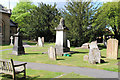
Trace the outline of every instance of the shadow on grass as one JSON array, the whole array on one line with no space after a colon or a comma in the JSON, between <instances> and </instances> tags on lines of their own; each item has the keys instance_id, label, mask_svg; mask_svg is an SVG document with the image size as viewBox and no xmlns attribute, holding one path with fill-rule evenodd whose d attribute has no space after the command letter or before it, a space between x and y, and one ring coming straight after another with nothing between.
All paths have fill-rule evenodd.
<instances>
[{"instance_id":1,"label":"shadow on grass","mask_svg":"<svg viewBox=\"0 0 120 80\"><path fill-rule=\"evenodd\" d=\"M109 62L105 62L105 61L101 59L101 64L107 63Z\"/></svg>"},{"instance_id":2,"label":"shadow on grass","mask_svg":"<svg viewBox=\"0 0 120 80\"><path fill-rule=\"evenodd\" d=\"M55 59L58 60L66 60L64 59Z\"/></svg>"},{"instance_id":3,"label":"shadow on grass","mask_svg":"<svg viewBox=\"0 0 120 80\"><path fill-rule=\"evenodd\" d=\"M25 55L38 55L43 53L25 53Z\"/></svg>"},{"instance_id":4,"label":"shadow on grass","mask_svg":"<svg viewBox=\"0 0 120 80\"><path fill-rule=\"evenodd\" d=\"M16 76L16 80L40 80L40 78L39 77L41 76L36 76L32 77L31 76L27 76L26 79L23 77L21 76L24 76L20 74ZM3 73L1 77L3 78L0 80L13 80L12 75L4 74Z\"/></svg>"},{"instance_id":5,"label":"shadow on grass","mask_svg":"<svg viewBox=\"0 0 120 80\"><path fill-rule=\"evenodd\" d=\"M33 43L25 42L29 45L36 45L38 43Z\"/></svg>"},{"instance_id":6,"label":"shadow on grass","mask_svg":"<svg viewBox=\"0 0 120 80\"><path fill-rule=\"evenodd\" d=\"M101 56L101 58L107 58L105 56Z\"/></svg>"},{"instance_id":7,"label":"shadow on grass","mask_svg":"<svg viewBox=\"0 0 120 80\"><path fill-rule=\"evenodd\" d=\"M83 52L73 51L68 52L71 54L85 54L89 52Z\"/></svg>"},{"instance_id":8,"label":"shadow on grass","mask_svg":"<svg viewBox=\"0 0 120 80\"><path fill-rule=\"evenodd\" d=\"M105 49L107 48L103 45L99 45L98 44L99 50Z\"/></svg>"}]
</instances>

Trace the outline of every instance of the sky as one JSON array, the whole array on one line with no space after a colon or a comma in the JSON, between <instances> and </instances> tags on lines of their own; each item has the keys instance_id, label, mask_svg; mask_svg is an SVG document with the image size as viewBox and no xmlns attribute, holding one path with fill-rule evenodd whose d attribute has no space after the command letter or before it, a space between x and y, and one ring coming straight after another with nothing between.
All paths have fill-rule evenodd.
<instances>
[{"instance_id":1,"label":"sky","mask_svg":"<svg viewBox=\"0 0 120 80\"><path fill-rule=\"evenodd\" d=\"M71 1L69 0L31 0L36 6L38 2L43 2L44 3L53 5L55 1L57 4L57 8L64 8L64 4L65 5L67 1ZM9 1L10 1L10 9L12 9L13 11L13 9L19 1L20 0L4 0L0 0L0 4L1 4L9 9ZM113 0L98 0L100 2L111 2ZM22 0L25 1L27 0ZM92 0L95 1L96 1L96 0Z\"/></svg>"}]
</instances>

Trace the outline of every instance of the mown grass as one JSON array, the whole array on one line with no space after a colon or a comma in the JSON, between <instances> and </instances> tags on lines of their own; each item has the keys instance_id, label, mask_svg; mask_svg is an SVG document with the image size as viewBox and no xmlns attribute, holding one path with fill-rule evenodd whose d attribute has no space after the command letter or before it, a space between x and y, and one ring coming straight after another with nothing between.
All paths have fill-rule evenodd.
<instances>
[{"instance_id":1,"label":"mown grass","mask_svg":"<svg viewBox=\"0 0 120 80\"><path fill-rule=\"evenodd\" d=\"M36 80L40 80L40 78L54 78L63 74L62 72L54 72L42 70L39 70L27 69L26 74L27 76L25 80ZM11 80L12 78L12 76L11 75L1 74L0 73L1 78L0 76L0 80ZM23 74L17 74L16 76L17 80L23 80L25 79L21 79L23 76Z\"/></svg>"},{"instance_id":2,"label":"mown grass","mask_svg":"<svg viewBox=\"0 0 120 80\"><path fill-rule=\"evenodd\" d=\"M102 58L100 59L104 60L104 62L100 64L89 64L88 61L83 61L83 57L84 55L88 55L89 51L88 49L81 49L73 47L72 46L70 50L75 52L71 57L61 56L57 56L57 60L55 61L53 61L48 58L48 54L42 54L43 52L47 52L49 47L51 46L55 46L55 44L53 43L45 43L45 46L43 47L33 47L25 48L25 51L26 53L27 54L18 56L12 55L9 54L12 53L12 50L7 51L3 51L2 54L3 54L2 57L4 59L11 59L11 58L16 61L31 62L39 63L52 64L63 65L70 66L85 67L99 69L105 70L118 72L118 66L117 64L119 59L117 60L111 59L107 59L106 56L106 48L105 48L101 46L100 45L101 49L100 48ZM120 58L120 55L117 57Z\"/></svg>"}]
</instances>

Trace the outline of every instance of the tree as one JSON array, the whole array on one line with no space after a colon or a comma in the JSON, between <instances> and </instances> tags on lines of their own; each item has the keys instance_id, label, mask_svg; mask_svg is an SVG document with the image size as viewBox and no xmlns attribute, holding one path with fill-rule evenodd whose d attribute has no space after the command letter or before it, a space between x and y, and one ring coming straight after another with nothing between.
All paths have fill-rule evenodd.
<instances>
[{"instance_id":1,"label":"tree","mask_svg":"<svg viewBox=\"0 0 120 80\"><path fill-rule=\"evenodd\" d=\"M105 25L102 27L106 28L106 27L110 28L111 26L112 30L110 31L113 31L113 35L114 34L116 39L119 39L120 34L119 27L119 21L120 23L119 18L119 14L120 16L119 10L120 10L118 6L118 2L106 2L108 3L103 3L102 7L100 8L100 12L101 12L98 17L97 16L96 22L99 22L98 26L102 25L101 24Z\"/></svg>"},{"instance_id":2,"label":"tree","mask_svg":"<svg viewBox=\"0 0 120 80\"><path fill-rule=\"evenodd\" d=\"M96 32L96 27L92 26L95 20L94 16L97 11L97 7L94 7L92 2L90 1L86 2L82 0L77 1L79 2L73 2L75 1L68 2L67 6L64 7L67 9L65 9L63 13L64 13L65 21L66 26L69 28L68 37L70 39L73 46L80 46L84 43L90 41L95 40L95 36L94 36L97 31Z\"/></svg>"},{"instance_id":3,"label":"tree","mask_svg":"<svg viewBox=\"0 0 120 80\"><path fill-rule=\"evenodd\" d=\"M18 27L20 27L22 32L23 32L23 35L29 36L29 35L25 33L29 33L26 31L28 30L30 26L29 23L31 23L29 19L31 15L30 12L32 10L36 7L33 3L28 0L25 2L24 2L21 0L21 2L20 0L18 4L17 2L17 4L13 9L11 17L11 19L17 23L18 23Z\"/></svg>"},{"instance_id":4,"label":"tree","mask_svg":"<svg viewBox=\"0 0 120 80\"><path fill-rule=\"evenodd\" d=\"M47 4L39 3L38 6L39 7L37 7L33 10L31 10L30 15L31 13L30 22L31 20L30 26L31 28L30 33L31 35L31 33L35 36L33 37L37 39L37 37L45 37L45 40L48 41L52 39L54 39L55 35L55 30L54 32L55 26L56 28L59 23L60 15L60 14L56 7L56 4L54 4L54 6Z\"/></svg>"}]
</instances>

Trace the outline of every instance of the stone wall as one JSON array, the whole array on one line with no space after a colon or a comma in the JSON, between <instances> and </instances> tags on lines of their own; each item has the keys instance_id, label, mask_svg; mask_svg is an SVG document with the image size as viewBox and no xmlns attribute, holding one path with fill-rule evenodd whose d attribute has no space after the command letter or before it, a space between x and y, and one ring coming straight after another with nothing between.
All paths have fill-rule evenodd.
<instances>
[{"instance_id":1,"label":"stone wall","mask_svg":"<svg viewBox=\"0 0 120 80\"><path fill-rule=\"evenodd\" d=\"M10 19L9 14L3 13L2 14L2 19L1 19L3 23L4 21L4 26L2 26L2 44L9 44L10 40Z\"/></svg>"}]
</instances>

